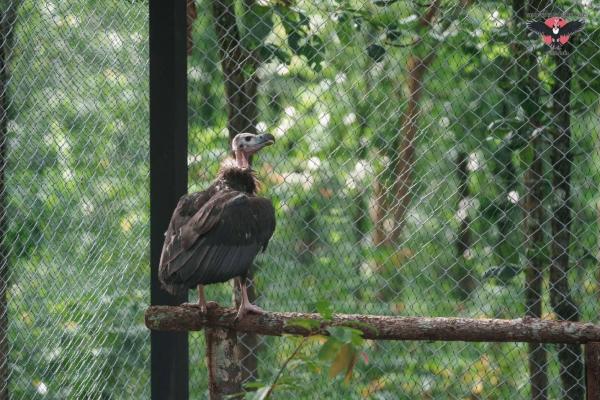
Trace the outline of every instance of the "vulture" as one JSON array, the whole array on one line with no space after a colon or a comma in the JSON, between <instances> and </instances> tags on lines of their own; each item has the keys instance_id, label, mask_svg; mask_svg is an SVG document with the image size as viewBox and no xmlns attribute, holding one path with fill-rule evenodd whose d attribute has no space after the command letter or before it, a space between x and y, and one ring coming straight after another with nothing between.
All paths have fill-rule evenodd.
<instances>
[{"instance_id":1,"label":"vulture","mask_svg":"<svg viewBox=\"0 0 600 400\"><path fill-rule=\"evenodd\" d=\"M229 159L222 164L216 179L206 190L185 195L179 200L172 216L166 233L159 266L159 279L163 288L172 294L181 294L192 288L197 288L199 298L198 305L204 314L207 308L203 285L227 281L235 277L240 288L242 299L237 316L241 319L247 312L262 313L260 308L250 303L247 293L246 278L256 256L260 252L265 250L274 231L276 223L274 207L270 200L256 195L259 183L250 165L250 157L261 149L275 142L272 134L264 134L240 133L233 138L231 145L235 160Z\"/></svg>"}]
</instances>

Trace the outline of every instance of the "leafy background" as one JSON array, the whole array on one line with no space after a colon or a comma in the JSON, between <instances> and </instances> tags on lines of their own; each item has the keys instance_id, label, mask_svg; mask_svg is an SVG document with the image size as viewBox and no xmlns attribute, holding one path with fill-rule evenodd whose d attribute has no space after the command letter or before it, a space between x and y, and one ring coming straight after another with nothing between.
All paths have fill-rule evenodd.
<instances>
[{"instance_id":1,"label":"leafy background","mask_svg":"<svg viewBox=\"0 0 600 400\"><path fill-rule=\"evenodd\" d=\"M523 100L513 44L517 38L537 57L544 117L551 120L554 61L537 37L525 35L522 22L516 24L510 2L440 2L441 14L429 30L417 24L425 6L417 2L389 1L261 1L236 4L244 45L260 54L258 108L258 130L275 134L278 143L259 155L255 163L265 193L277 205L278 227L267 252L257 260L256 284L261 307L274 310L315 311L321 303L338 313L516 318L525 315L524 270L527 262L523 224L524 173L531 160L530 147L512 143L523 120ZM143 312L149 301L148 82L147 1L85 0L69 2L25 0L19 8L11 66L7 184L11 278L9 291L11 391L14 398L149 398L149 335L143 324ZM359 357L350 382L330 376L322 337L305 342L273 392L273 397L411 399L528 398L527 345L400 342L357 342L367 358ZM599 108L598 58L600 53L599 7L588 1L561 1L556 5L587 18L586 28L574 40L572 98L573 212L570 284L583 321L598 321L598 294ZM193 28L193 49L188 61L190 191L202 189L212 180L227 149L227 113L210 1L200 0ZM407 105L407 59L436 52L425 73L415 140L412 199L401 234L391 245L379 245L373 241L376 186L390 187L394 177L389 167L396 156L400 119ZM260 382L268 383L297 347L299 338L261 338L258 353ZM202 334L192 334L191 398L207 396ZM544 159L545 208L552 206L550 141L540 144ZM550 398L558 398L560 391L555 346L548 346ZM467 156L469 199L460 199L456 159L461 153ZM464 220L468 220L472 238L468 251L458 255L454 245ZM226 305L232 301L230 285L214 285L207 289L208 297ZM547 296L549 283L544 279L544 318L555 318ZM340 343L352 343L352 333L337 332ZM473 282L466 294L461 284L466 277ZM542 227L548 237L551 229L546 219Z\"/></svg>"}]
</instances>

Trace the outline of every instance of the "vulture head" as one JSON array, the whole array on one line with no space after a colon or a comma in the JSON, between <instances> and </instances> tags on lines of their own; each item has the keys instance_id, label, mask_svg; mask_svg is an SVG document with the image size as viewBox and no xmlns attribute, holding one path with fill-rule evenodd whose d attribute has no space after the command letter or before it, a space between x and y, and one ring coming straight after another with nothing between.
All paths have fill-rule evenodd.
<instances>
[{"instance_id":1,"label":"vulture head","mask_svg":"<svg viewBox=\"0 0 600 400\"><path fill-rule=\"evenodd\" d=\"M232 141L232 150L234 153L237 165L240 169L250 169L249 161L250 157L261 149L274 143L275 139L273 135L267 133L258 135L250 133L241 133L236 135Z\"/></svg>"}]
</instances>

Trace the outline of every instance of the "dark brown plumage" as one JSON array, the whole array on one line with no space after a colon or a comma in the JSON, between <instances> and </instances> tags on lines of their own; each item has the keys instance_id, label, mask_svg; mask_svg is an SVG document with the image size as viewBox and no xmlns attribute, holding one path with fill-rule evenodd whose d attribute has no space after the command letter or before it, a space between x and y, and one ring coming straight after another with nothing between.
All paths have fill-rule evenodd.
<instances>
[{"instance_id":1,"label":"dark brown plumage","mask_svg":"<svg viewBox=\"0 0 600 400\"><path fill-rule=\"evenodd\" d=\"M271 135L239 134L232 143L236 157L236 163L229 162L222 167L217 178L209 188L204 191L186 195L181 198L174 212L166 234L159 269L159 278L164 288L173 294L178 294L190 288L199 287L200 305L205 311L206 306L201 285L223 282L237 277L241 277L242 295L246 298L245 278L257 254L265 250L275 228L275 211L270 200L256 195L258 183L247 161L249 156L275 140ZM243 307L253 312L260 309L244 301L240 309L240 315L244 315Z\"/></svg>"}]
</instances>

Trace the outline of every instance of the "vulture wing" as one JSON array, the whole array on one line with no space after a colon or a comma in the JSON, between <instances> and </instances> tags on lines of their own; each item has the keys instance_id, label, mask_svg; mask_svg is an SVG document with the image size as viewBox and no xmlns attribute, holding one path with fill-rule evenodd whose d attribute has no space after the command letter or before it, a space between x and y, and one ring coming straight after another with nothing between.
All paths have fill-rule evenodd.
<instances>
[{"instance_id":1,"label":"vulture wing","mask_svg":"<svg viewBox=\"0 0 600 400\"><path fill-rule=\"evenodd\" d=\"M159 265L161 270L166 261L171 259L182 251L182 242L181 237L178 233L189 221L214 195L214 190L212 186L208 190L185 195L181 197L174 211L168 228L165 233L165 237Z\"/></svg>"},{"instance_id":2,"label":"vulture wing","mask_svg":"<svg viewBox=\"0 0 600 400\"><path fill-rule=\"evenodd\" d=\"M532 21L527 23L527 28L532 31L543 35L552 35L552 29L545 24L544 22L536 21Z\"/></svg>"},{"instance_id":3,"label":"vulture wing","mask_svg":"<svg viewBox=\"0 0 600 400\"><path fill-rule=\"evenodd\" d=\"M160 267L162 280L166 289L174 293L182 291L199 284L207 284L226 281L234 277L244 275L248 270L258 252L265 249L275 229L275 213L271 201L264 198L251 196L237 191L230 190L220 192L211 197L198 211L173 233L171 249L167 254L163 253Z\"/></svg>"}]
</instances>

